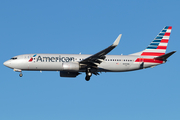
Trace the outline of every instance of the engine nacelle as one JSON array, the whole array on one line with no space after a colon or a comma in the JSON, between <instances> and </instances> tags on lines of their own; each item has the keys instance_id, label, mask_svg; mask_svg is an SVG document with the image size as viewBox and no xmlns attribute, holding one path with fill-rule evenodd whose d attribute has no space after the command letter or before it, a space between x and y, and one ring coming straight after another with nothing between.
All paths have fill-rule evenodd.
<instances>
[{"instance_id":1,"label":"engine nacelle","mask_svg":"<svg viewBox=\"0 0 180 120\"><path fill-rule=\"evenodd\" d=\"M64 70L67 71L65 70L70 71L77 71L81 68L80 67L79 63L75 63L69 62L68 63L64 63L62 64L63 70Z\"/></svg>"},{"instance_id":2,"label":"engine nacelle","mask_svg":"<svg viewBox=\"0 0 180 120\"><path fill-rule=\"evenodd\" d=\"M60 71L60 77L75 77L79 75L81 73L77 72L70 72L64 71Z\"/></svg>"}]
</instances>

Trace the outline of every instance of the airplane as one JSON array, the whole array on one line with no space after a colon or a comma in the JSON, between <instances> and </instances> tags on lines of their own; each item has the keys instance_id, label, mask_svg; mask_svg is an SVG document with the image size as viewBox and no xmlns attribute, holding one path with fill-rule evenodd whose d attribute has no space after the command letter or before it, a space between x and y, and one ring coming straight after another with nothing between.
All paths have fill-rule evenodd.
<instances>
[{"instance_id":1,"label":"airplane","mask_svg":"<svg viewBox=\"0 0 180 120\"><path fill-rule=\"evenodd\" d=\"M22 71L60 71L60 77L77 77L79 74L84 73L86 74L85 81L89 81L92 74L97 75L99 75L99 72L121 72L138 70L147 68L154 67L161 64L166 63L168 57L169 57L177 51L173 51L165 54L169 39L172 28L172 26L165 26L161 31L155 38L147 47L146 49L140 52L135 53L127 55L106 55L118 45L121 38L122 34L119 35L112 45L97 53L92 55L84 54L30 54L26 54L20 55L13 57L9 60L5 61L3 64L17 72L20 72L19 76L21 77L23 76Z\"/></svg>"}]
</instances>

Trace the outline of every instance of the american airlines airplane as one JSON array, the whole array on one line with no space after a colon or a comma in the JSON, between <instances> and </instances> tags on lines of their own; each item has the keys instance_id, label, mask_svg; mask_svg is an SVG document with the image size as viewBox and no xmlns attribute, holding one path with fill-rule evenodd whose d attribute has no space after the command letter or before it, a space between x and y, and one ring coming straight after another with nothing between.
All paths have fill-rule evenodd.
<instances>
[{"instance_id":1,"label":"american airlines airplane","mask_svg":"<svg viewBox=\"0 0 180 120\"><path fill-rule=\"evenodd\" d=\"M85 76L86 81L89 81L92 74L97 75L99 75L99 72L120 72L137 70L156 66L162 64L166 62L168 57L169 57L177 51L173 51L165 54L169 39L172 27L171 26L167 26L162 29L162 31L155 38L146 49L140 52L128 55L107 55L110 51L114 49L119 43L122 34L119 35L112 45L97 53L92 55L84 54L86 55L78 54L28 54L20 55L13 57L9 60L5 62L4 61L4 65L8 67L13 69L15 71L20 72L19 76L22 77L22 71L60 71L60 76L63 77L75 77L84 72L86 73L86 78Z\"/></svg>"}]
</instances>

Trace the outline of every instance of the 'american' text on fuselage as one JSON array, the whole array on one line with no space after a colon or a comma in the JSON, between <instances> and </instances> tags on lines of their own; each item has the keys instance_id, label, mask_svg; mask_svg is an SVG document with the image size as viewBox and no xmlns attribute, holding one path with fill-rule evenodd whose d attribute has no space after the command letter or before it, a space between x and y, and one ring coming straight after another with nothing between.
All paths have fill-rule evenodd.
<instances>
[{"instance_id":1,"label":"'american' text on fuselage","mask_svg":"<svg viewBox=\"0 0 180 120\"><path fill-rule=\"evenodd\" d=\"M44 57L38 56L38 57L36 61L37 62L69 62L74 61L74 57L61 57L59 54L59 57Z\"/></svg>"}]
</instances>

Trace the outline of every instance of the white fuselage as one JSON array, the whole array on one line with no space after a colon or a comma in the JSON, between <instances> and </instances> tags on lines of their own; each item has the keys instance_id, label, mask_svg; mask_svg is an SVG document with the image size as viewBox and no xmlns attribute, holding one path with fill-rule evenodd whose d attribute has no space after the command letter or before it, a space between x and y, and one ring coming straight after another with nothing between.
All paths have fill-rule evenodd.
<instances>
[{"instance_id":1,"label":"white fuselage","mask_svg":"<svg viewBox=\"0 0 180 120\"><path fill-rule=\"evenodd\" d=\"M36 57L31 57L35 54L26 54L13 57L18 59L11 59L5 62L4 64L9 67L16 70L42 71L67 71L67 70L68 69L64 70L63 65L65 63L78 63L82 60L92 55L69 54L37 54ZM96 72L120 72L136 70L149 67L157 65L161 63L149 63L138 61L136 60L141 57L140 56L130 55L106 55L106 57L102 62L102 63L97 66ZM69 69L68 71L85 72L85 69L82 68L81 70L81 68L77 70L71 70ZM28 60L33 59L30 61Z\"/></svg>"}]
</instances>

